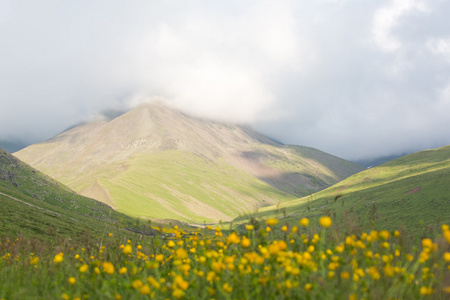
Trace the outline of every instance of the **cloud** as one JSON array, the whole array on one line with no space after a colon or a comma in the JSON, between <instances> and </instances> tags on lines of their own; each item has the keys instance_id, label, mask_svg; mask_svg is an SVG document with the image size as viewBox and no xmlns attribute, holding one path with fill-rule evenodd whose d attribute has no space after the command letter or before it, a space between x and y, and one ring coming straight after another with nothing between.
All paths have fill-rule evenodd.
<instances>
[{"instance_id":1,"label":"cloud","mask_svg":"<svg viewBox=\"0 0 450 300\"><path fill-rule=\"evenodd\" d=\"M397 0L393 1L365 2L353 0L331 1L228 1L224 2L192 1L187 2L167 1L82 1L61 3L56 1L2 1L0 5L0 40L0 98L2 102L0 113L0 138L23 138L34 142L51 136L71 125L106 108L120 108L134 105L150 97L162 97L189 113L210 118L251 124L265 133L284 142L312 146L339 156L352 159L410 151L450 144L450 138L445 131L450 122L447 116L450 100L450 25L446 13L450 8L446 1Z\"/></svg>"}]
</instances>

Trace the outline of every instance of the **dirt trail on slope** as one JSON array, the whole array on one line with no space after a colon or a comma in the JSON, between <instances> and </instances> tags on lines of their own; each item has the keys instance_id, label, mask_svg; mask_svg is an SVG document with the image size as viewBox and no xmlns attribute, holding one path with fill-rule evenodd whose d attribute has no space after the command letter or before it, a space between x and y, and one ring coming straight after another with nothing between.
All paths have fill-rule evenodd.
<instances>
[{"instance_id":1,"label":"dirt trail on slope","mask_svg":"<svg viewBox=\"0 0 450 300\"><path fill-rule=\"evenodd\" d=\"M4 196L21 203L27 205L44 211L50 213L54 214L58 216L61 216L61 214L53 211L42 208L32 204L26 202L16 198L4 193L0 192L0 195ZM71 219L76 222L78 221L70 217L70 219Z\"/></svg>"}]
</instances>

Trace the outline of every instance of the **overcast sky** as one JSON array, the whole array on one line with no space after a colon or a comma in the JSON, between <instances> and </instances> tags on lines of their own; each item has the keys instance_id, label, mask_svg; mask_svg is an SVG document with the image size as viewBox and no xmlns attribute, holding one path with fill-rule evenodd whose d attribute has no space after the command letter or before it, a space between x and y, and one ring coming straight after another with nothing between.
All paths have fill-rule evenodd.
<instances>
[{"instance_id":1,"label":"overcast sky","mask_svg":"<svg viewBox=\"0 0 450 300\"><path fill-rule=\"evenodd\" d=\"M347 159L357 159L439 147L450 143L450 1L440 0L381 0L236 1L40 1L0 0L0 139L19 139L35 142L49 138L68 127L105 109L129 107L152 97L163 97L178 107L200 116L250 124L260 131L285 143L311 146Z\"/></svg>"}]
</instances>

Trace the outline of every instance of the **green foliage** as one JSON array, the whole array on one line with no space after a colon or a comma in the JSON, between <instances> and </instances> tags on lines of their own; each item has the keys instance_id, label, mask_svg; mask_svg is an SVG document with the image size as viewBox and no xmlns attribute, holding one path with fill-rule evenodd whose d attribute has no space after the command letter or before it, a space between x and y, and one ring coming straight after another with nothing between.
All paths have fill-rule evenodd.
<instances>
[{"instance_id":1,"label":"green foliage","mask_svg":"<svg viewBox=\"0 0 450 300\"><path fill-rule=\"evenodd\" d=\"M314 216L321 213L332 215L343 216L338 222L345 226L347 217L361 218L363 226L372 225L389 229L405 226L413 233L421 232L424 228L444 222L450 222L450 159L450 146L437 149L425 151L405 156L380 166L375 167L356 174L326 189L307 197L283 203L278 206L265 207L253 214L237 218L234 222L245 222L246 218L270 217L283 215L287 217Z\"/></svg>"},{"instance_id":2,"label":"green foliage","mask_svg":"<svg viewBox=\"0 0 450 300\"><path fill-rule=\"evenodd\" d=\"M34 239L19 238L11 239L6 237L0 240L0 299L149 299L282 299L448 299L450 292L450 229L445 225L434 240L426 238L412 244L407 243L403 231L372 230L344 233L333 223L331 218L324 216L317 221L299 220L287 225L284 220L270 219L265 222L246 224L237 232L225 232L219 228L208 227L194 231L187 232L177 227L173 228L174 239L136 236L131 238L123 232L113 230L96 239L80 244L65 240L53 245Z\"/></svg>"},{"instance_id":3,"label":"green foliage","mask_svg":"<svg viewBox=\"0 0 450 300\"><path fill-rule=\"evenodd\" d=\"M83 240L87 238L100 236L106 227L119 227L135 230L143 230L136 228L133 218L117 212L103 203L81 196L17 159L8 153L0 149L0 235L37 237L53 241L66 238L74 240Z\"/></svg>"}]
</instances>

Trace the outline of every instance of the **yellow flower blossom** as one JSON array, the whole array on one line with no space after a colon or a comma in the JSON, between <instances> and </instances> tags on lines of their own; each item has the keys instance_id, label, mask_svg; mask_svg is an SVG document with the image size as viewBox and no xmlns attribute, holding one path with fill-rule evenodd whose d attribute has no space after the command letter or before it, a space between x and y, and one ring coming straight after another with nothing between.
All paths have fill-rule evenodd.
<instances>
[{"instance_id":1,"label":"yellow flower blossom","mask_svg":"<svg viewBox=\"0 0 450 300\"><path fill-rule=\"evenodd\" d=\"M269 218L271 219L266 220L267 225L270 226L274 226L278 224L278 219L274 218Z\"/></svg>"},{"instance_id":2,"label":"yellow flower blossom","mask_svg":"<svg viewBox=\"0 0 450 300\"><path fill-rule=\"evenodd\" d=\"M322 227L327 228L331 226L332 225L332 221L330 217L326 216L322 216L319 220L319 223Z\"/></svg>"},{"instance_id":3,"label":"yellow flower blossom","mask_svg":"<svg viewBox=\"0 0 450 300\"><path fill-rule=\"evenodd\" d=\"M55 255L55 256L53 260L56 264L57 264L61 263L63 260L63 253L60 252L59 254Z\"/></svg>"},{"instance_id":4,"label":"yellow flower blossom","mask_svg":"<svg viewBox=\"0 0 450 300\"><path fill-rule=\"evenodd\" d=\"M309 219L307 218L302 218L299 222L300 225L306 227L309 225Z\"/></svg>"},{"instance_id":5,"label":"yellow flower blossom","mask_svg":"<svg viewBox=\"0 0 450 300\"><path fill-rule=\"evenodd\" d=\"M110 262L103 262L102 267L104 272L111 275L112 274L115 272L115 268L113 264Z\"/></svg>"},{"instance_id":6,"label":"yellow flower blossom","mask_svg":"<svg viewBox=\"0 0 450 300\"><path fill-rule=\"evenodd\" d=\"M250 231L254 229L254 226L250 224L246 224L245 226L246 230Z\"/></svg>"},{"instance_id":7,"label":"yellow flower blossom","mask_svg":"<svg viewBox=\"0 0 450 300\"><path fill-rule=\"evenodd\" d=\"M140 289L140 293L143 295L147 295L150 294L150 289L149 285L145 284L147 285L143 285Z\"/></svg>"},{"instance_id":8,"label":"yellow flower blossom","mask_svg":"<svg viewBox=\"0 0 450 300\"><path fill-rule=\"evenodd\" d=\"M88 266L87 264L83 264L83 265L79 267L79 272L84 273L88 271Z\"/></svg>"},{"instance_id":9,"label":"yellow flower blossom","mask_svg":"<svg viewBox=\"0 0 450 300\"><path fill-rule=\"evenodd\" d=\"M130 244L126 244L128 245L125 245L122 252L124 253L122 254L131 254L132 252L132 246Z\"/></svg>"}]
</instances>

